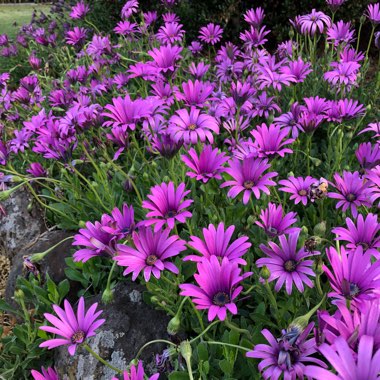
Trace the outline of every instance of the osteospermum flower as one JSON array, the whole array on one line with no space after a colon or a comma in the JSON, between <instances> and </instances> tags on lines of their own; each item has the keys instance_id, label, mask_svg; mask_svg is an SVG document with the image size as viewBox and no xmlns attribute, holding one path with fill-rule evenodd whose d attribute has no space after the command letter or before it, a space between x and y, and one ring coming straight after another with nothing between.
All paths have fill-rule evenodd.
<instances>
[{"instance_id":1,"label":"osteospermum flower","mask_svg":"<svg viewBox=\"0 0 380 380\"><path fill-rule=\"evenodd\" d=\"M146 375L143 368L142 361L139 361L137 366L133 365L132 364L129 370L130 371L124 371L123 374L123 380L144 380ZM156 380L159 378L159 374L155 374L148 378L148 380ZM113 376L112 380L118 380L118 378L114 377Z\"/></svg>"},{"instance_id":2,"label":"osteospermum flower","mask_svg":"<svg viewBox=\"0 0 380 380\"><path fill-rule=\"evenodd\" d=\"M375 203L380 197L380 165L374 168L367 173L366 177L369 181L369 196L372 203ZM378 206L379 208L380 206L380 202Z\"/></svg>"},{"instance_id":3,"label":"osteospermum flower","mask_svg":"<svg viewBox=\"0 0 380 380\"><path fill-rule=\"evenodd\" d=\"M244 15L244 20L251 25L256 28L259 28L261 25L265 16L264 11L261 7L257 7L259 8L253 9L253 8L246 11Z\"/></svg>"},{"instance_id":4,"label":"osteospermum flower","mask_svg":"<svg viewBox=\"0 0 380 380\"><path fill-rule=\"evenodd\" d=\"M182 160L192 171L186 173L189 177L194 178L199 181L208 182L212 178L220 180L221 178L221 173L225 171L224 164L229 159L224 152L219 153L218 148L212 149L212 145L205 145L201 152L199 157L196 152L192 147L188 152L188 156L183 154L181 157Z\"/></svg>"},{"instance_id":5,"label":"osteospermum flower","mask_svg":"<svg viewBox=\"0 0 380 380\"><path fill-rule=\"evenodd\" d=\"M200 33L198 38L202 41L213 45L220 41L223 33L223 29L218 25L212 24L214 23L210 23L206 26L201 28L199 32Z\"/></svg>"},{"instance_id":6,"label":"osteospermum flower","mask_svg":"<svg viewBox=\"0 0 380 380\"><path fill-rule=\"evenodd\" d=\"M201 110L191 106L190 112L186 109L181 109L176 112L176 115L172 116L169 121L168 132L171 134L175 141L182 141L185 143L197 144L198 140L204 143L207 139L211 144L215 141L212 132L219 134L219 126L217 121L214 117L201 112Z\"/></svg>"},{"instance_id":7,"label":"osteospermum flower","mask_svg":"<svg viewBox=\"0 0 380 380\"><path fill-rule=\"evenodd\" d=\"M253 145L257 150L259 157L263 157L272 158L276 156L284 157L286 153L290 154L294 151L284 146L294 142L294 139L290 138L287 138L291 129L290 127L282 127L278 125L272 124L269 127L264 123L256 127L256 130L251 131L252 136L254 137L254 141Z\"/></svg>"},{"instance_id":8,"label":"osteospermum flower","mask_svg":"<svg viewBox=\"0 0 380 380\"><path fill-rule=\"evenodd\" d=\"M369 185L368 181L363 180L358 172L350 173L352 172L343 171L343 177L341 177L338 172L334 174L335 187L338 192L329 192L328 197L338 199L338 204L337 202L336 208L342 207L342 210L345 211L350 208L352 215L356 218L358 214L357 207L363 206L370 207L371 203L369 201Z\"/></svg>"},{"instance_id":9,"label":"osteospermum flower","mask_svg":"<svg viewBox=\"0 0 380 380\"><path fill-rule=\"evenodd\" d=\"M72 8L70 13L70 17L73 19L83 19L87 14L90 11L90 7L83 1L79 1L79 2L75 4Z\"/></svg>"},{"instance_id":10,"label":"osteospermum flower","mask_svg":"<svg viewBox=\"0 0 380 380\"><path fill-rule=\"evenodd\" d=\"M160 72L170 75L176 70L177 66L176 62L181 58L181 53L183 49L182 47L172 46L170 44L164 45L159 48L154 48L147 53L153 58L153 66Z\"/></svg>"},{"instance_id":11,"label":"osteospermum flower","mask_svg":"<svg viewBox=\"0 0 380 380\"><path fill-rule=\"evenodd\" d=\"M270 331L265 329L260 332L265 337L269 344L257 344L252 351L248 352L245 356L252 358L262 359L258 366L258 368L265 380L271 379L272 380L281 378L289 380L304 380L305 363L314 363L319 365L325 367L324 363L320 360L310 356L317 351L316 343L314 338L306 340L314 324L312 322L297 338L294 344L282 339L276 339Z\"/></svg>"},{"instance_id":12,"label":"osteospermum flower","mask_svg":"<svg viewBox=\"0 0 380 380\"><path fill-rule=\"evenodd\" d=\"M110 218L107 225L103 225L102 230L112 235L117 235L118 240L125 238L130 235L131 235L135 227L134 218L134 209L132 205L128 207L128 204L124 203L121 211L117 206L112 210Z\"/></svg>"},{"instance_id":13,"label":"osteospermum flower","mask_svg":"<svg viewBox=\"0 0 380 380\"><path fill-rule=\"evenodd\" d=\"M331 18L322 12L318 11L317 12L314 8L311 13L300 17L299 21L301 32L304 34L308 34L314 36L316 32L323 33L325 28L330 27L331 23Z\"/></svg>"},{"instance_id":14,"label":"osteospermum flower","mask_svg":"<svg viewBox=\"0 0 380 380\"><path fill-rule=\"evenodd\" d=\"M54 369L49 367L50 368L45 369L44 367L41 367L41 373L35 370L32 370L31 373L32 377L33 375L34 380L59 380L58 374L57 373Z\"/></svg>"},{"instance_id":15,"label":"osteospermum flower","mask_svg":"<svg viewBox=\"0 0 380 380\"><path fill-rule=\"evenodd\" d=\"M359 246L354 250L347 250L342 246L339 253L335 248L331 247L326 250L331 269L324 264L323 268L330 282L333 292L329 293L330 297L338 299L349 300L359 305L364 300L372 300L376 298L380 298L380 261L371 264L371 253L367 252L363 253L363 248Z\"/></svg>"},{"instance_id":16,"label":"osteospermum flower","mask_svg":"<svg viewBox=\"0 0 380 380\"><path fill-rule=\"evenodd\" d=\"M310 186L316 182L316 179L310 176L305 177L307 178L290 176L287 180L279 180L279 184L284 186L278 189L281 191L286 192L291 194L290 199L294 200L295 205L301 202L305 207L308 201L308 197Z\"/></svg>"},{"instance_id":17,"label":"osteospermum flower","mask_svg":"<svg viewBox=\"0 0 380 380\"><path fill-rule=\"evenodd\" d=\"M297 251L297 246L300 230L289 235L288 238L284 235L279 236L280 246L273 242L268 242L269 247L263 244L260 245L260 249L268 256L257 260L255 264L259 267L266 266L270 272L269 282L276 280L275 290L278 292L285 283L286 291L290 296L292 292L293 283L300 292L304 292L304 284L311 288L314 286L309 276L314 277L315 275L312 269L313 260L304 260L304 258L321 254L317 251L309 252L303 247Z\"/></svg>"},{"instance_id":18,"label":"osteospermum flower","mask_svg":"<svg viewBox=\"0 0 380 380\"><path fill-rule=\"evenodd\" d=\"M365 13L365 15L371 22L371 23L375 25L380 24L380 3L376 3L374 4L369 4Z\"/></svg>"},{"instance_id":19,"label":"osteospermum flower","mask_svg":"<svg viewBox=\"0 0 380 380\"><path fill-rule=\"evenodd\" d=\"M132 273L132 279L134 282L142 270L143 271L145 281L149 281L152 274L159 280L162 270L168 270L176 274L180 273L178 268L171 262L168 259L179 254L180 252L186 250L185 241L179 239L179 236L175 235L169 237L170 229L160 230L153 232L150 228L140 227L139 232L133 232L132 237L135 248L120 244L117 247L117 254L114 258L120 266L127 267L122 274L127 275Z\"/></svg>"},{"instance_id":20,"label":"osteospermum flower","mask_svg":"<svg viewBox=\"0 0 380 380\"><path fill-rule=\"evenodd\" d=\"M338 337L332 346L325 343L318 348L320 352L331 364L337 375L328 370L317 366L307 366L305 370L305 375L311 378L319 380L378 380L380 369L380 350L374 350L374 337L363 335L359 342L357 353L353 352L350 348L348 342L342 337Z\"/></svg>"},{"instance_id":21,"label":"osteospermum flower","mask_svg":"<svg viewBox=\"0 0 380 380\"><path fill-rule=\"evenodd\" d=\"M78 47L82 47L84 44L86 40L87 34L87 29L80 27L74 27L73 30L66 31L66 35L65 39L67 44Z\"/></svg>"},{"instance_id":22,"label":"osteospermum flower","mask_svg":"<svg viewBox=\"0 0 380 380\"><path fill-rule=\"evenodd\" d=\"M201 310L208 309L208 320L211 321L217 317L222 321L226 319L227 310L236 316L238 311L234 301L244 288L237 285L244 279L253 273L246 273L242 275L237 263L230 262L227 257L223 258L221 264L216 256L211 256L210 259L203 259L197 266L198 273L194 274L194 278L199 286L191 284L183 284L179 285L181 291L180 295L192 297L192 301L196 304L196 308Z\"/></svg>"},{"instance_id":23,"label":"osteospermum flower","mask_svg":"<svg viewBox=\"0 0 380 380\"><path fill-rule=\"evenodd\" d=\"M357 83L357 80L360 67L359 63L353 62L333 62L329 65L335 69L328 71L324 74L324 79L330 83L330 84L339 88L339 90L341 86L347 86L348 91L353 85L354 87Z\"/></svg>"},{"instance_id":24,"label":"osteospermum flower","mask_svg":"<svg viewBox=\"0 0 380 380\"><path fill-rule=\"evenodd\" d=\"M264 229L267 235L272 238L279 235L288 234L296 232L301 229L297 227L290 227L297 221L296 216L298 215L294 212L290 212L284 215L283 214L283 210L281 205L276 206L275 204L269 202L268 209L262 210L260 216L261 222L257 221L255 223L259 226Z\"/></svg>"},{"instance_id":25,"label":"osteospermum flower","mask_svg":"<svg viewBox=\"0 0 380 380\"><path fill-rule=\"evenodd\" d=\"M336 240L340 240L348 242L346 246L347 248L355 250L359 246L363 247L364 252L369 252L376 257L380 259L380 236L377 235L380 230L380 224L376 215L370 213L364 218L360 213L356 221L356 226L354 221L349 218L346 218L347 229L343 227L337 227L331 230L337 235Z\"/></svg>"},{"instance_id":26,"label":"osteospermum flower","mask_svg":"<svg viewBox=\"0 0 380 380\"><path fill-rule=\"evenodd\" d=\"M335 46L339 46L338 45L343 43L348 44L352 42L354 38L354 32L351 28L351 23L349 22L346 23L342 20L337 23L332 24L328 29L326 35L327 33L327 41L333 42Z\"/></svg>"},{"instance_id":27,"label":"osteospermum flower","mask_svg":"<svg viewBox=\"0 0 380 380\"><path fill-rule=\"evenodd\" d=\"M248 241L248 237L242 236L237 239L230 244L231 239L236 226L229 226L225 231L224 223L220 222L217 228L211 223L207 228L203 228L203 240L195 236L190 236L191 240L188 245L199 252L203 256L193 255L189 255L184 258L184 261L189 261L201 262L205 258L210 259L211 256L215 256L221 261L225 256L229 261L244 265L246 265L246 261L241 258L248 250L252 246Z\"/></svg>"},{"instance_id":28,"label":"osteospermum flower","mask_svg":"<svg viewBox=\"0 0 380 380\"><path fill-rule=\"evenodd\" d=\"M84 299L82 296L79 300L76 316L74 313L73 309L68 300L64 300L64 310L57 305L52 306L57 316L47 313L44 314L45 318L54 326L41 326L40 329L60 336L59 338L50 339L40 344L39 347L46 347L49 349L64 345L68 345L68 351L71 356L73 356L78 345L82 343L88 338L96 335L95 330L105 322L105 319L98 319L102 311L96 311L98 304L96 303L91 306L85 314L85 306Z\"/></svg>"},{"instance_id":29,"label":"osteospermum flower","mask_svg":"<svg viewBox=\"0 0 380 380\"><path fill-rule=\"evenodd\" d=\"M333 12L336 12L339 8L342 4L343 5L346 0L326 0L326 3Z\"/></svg>"},{"instance_id":30,"label":"osteospermum flower","mask_svg":"<svg viewBox=\"0 0 380 380\"><path fill-rule=\"evenodd\" d=\"M166 223L170 229L173 229L176 221L184 224L187 218L192 216L191 212L184 210L193 203L193 200L184 200L185 196L190 193L190 190L185 191L185 184L181 183L176 189L172 181L167 184L163 183L155 186L151 188L151 194L148 195L149 200L144 200L142 204L143 208L150 210L145 217L149 218L143 222L147 226L155 224L155 232L159 231Z\"/></svg>"},{"instance_id":31,"label":"osteospermum flower","mask_svg":"<svg viewBox=\"0 0 380 380\"><path fill-rule=\"evenodd\" d=\"M164 25L160 27L156 36L159 41L164 44L171 44L182 41L183 37L184 37L185 31L182 29L183 25L176 22L169 22Z\"/></svg>"},{"instance_id":32,"label":"osteospermum flower","mask_svg":"<svg viewBox=\"0 0 380 380\"><path fill-rule=\"evenodd\" d=\"M225 171L234 179L224 182L221 186L222 188L229 186L232 188L227 192L229 197L234 198L242 192L243 192L243 203L247 204L252 193L255 195L256 199L260 199L260 190L267 194L271 194L267 186L274 186L275 182L270 179L277 176L277 172L263 173L271 167L267 159L262 159L250 157L241 161L237 157L229 161L229 166Z\"/></svg>"}]
</instances>

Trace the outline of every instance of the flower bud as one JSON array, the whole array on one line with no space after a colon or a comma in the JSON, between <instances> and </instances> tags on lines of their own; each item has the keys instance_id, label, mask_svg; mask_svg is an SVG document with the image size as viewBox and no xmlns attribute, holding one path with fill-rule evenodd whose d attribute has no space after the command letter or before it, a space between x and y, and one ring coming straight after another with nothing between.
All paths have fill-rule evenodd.
<instances>
[{"instance_id":1,"label":"flower bud","mask_svg":"<svg viewBox=\"0 0 380 380\"><path fill-rule=\"evenodd\" d=\"M22 289L17 289L14 294L15 299L18 300L23 300L25 297L25 295Z\"/></svg>"},{"instance_id":2,"label":"flower bud","mask_svg":"<svg viewBox=\"0 0 380 380\"><path fill-rule=\"evenodd\" d=\"M82 220L80 220L78 224L79 228L86 228L86 222Z\"/></svg>"},{"instance_id":3,"label":"flower bud","mask_svg":"<svg viewBox=\"0 0 380 380\"><path fill-rule=\"evenodd\" d=\"M320 236L321 237L325 236L326 232L326 221L322 221L316 225L315 226L313 230L314 235Z\"/></svg>"},{"instance_id":4,"label":"flower bud","mask_svg":"<svg viewBox=\"0 0 380 380\"><path fill-rule=\"evenodd\" d=\"M190 360L192 356L192 348L190 343L187 339L186 341L182 341L180 345L180 352L182 356L186 361L186 362L190 361Z\"/></svg>"},{"instance_id":5,"label":"flower bud","mask_svg":"<svg viewBox=\"0 0 380 380\"><path fill-rule=\"evenodd\" d=\"M268 280L271 274L268 268L265 265L261 268L260 275L264 280Z\"/></svg>"},{"instance_id":6,"label":"flower bud","mask_svg":"<svg viewBox=\"0 0 380 380\"><path fill-rule=\"evenodd\" d=\"M150 177L150 175L146 172L144 172L143 175L143 179L148 180Z\"/></svg>"},{"instance_id":7,"label":"flower bud","mask_svg":"<svg viewBox=\"0 0 380 380\"><path fill-rule=\"evenodd\" d=\"M23 182L24 180L24 179L18 176L12 175L11 177L11 181L12 183L16 183Z\"/></svg>"},{"instance_id":8,"label":"flower bud","mask_svg":"<svg viewBox=\"0 0 380 380\"><path fill-rule=\"evenodd\" d=\"M247 224L249 225L253 225L255 222L256 218L251 215L247 218Z\"/></svg>"},{"instance_id":9,"label":"flower bud","mask_svg":"<svg viewBox=\"0 0 380 380\"><path fill-rule=\"evenodd\" d=\"M181 322L180 317L177 313L169 322L167 326L167 331L169 335L176 335L179 331L181 326Z\"/></svg>"},{"instance_id":10,"label":"flower bud","mask_svg":"<svg viewBox=\"0 0 380 380\"><path fill-rule=\"evenodd\" d=\"M104 304L107 304L111 302L114 298L114 292L109 288L107 286L102 295L102 300Z\"/></svg>"},{"instance_id":11,"label":"flower bud","mask_svg":"<svg viewBox=\"0 0 380 380\"><path fill-rule=\"evenodd\" d=\"M316 275L320 275L324 273L323 268L323 261L321 257L318 257L313 264L314 268L313 268Z\"/></svg>"}]
</instances>

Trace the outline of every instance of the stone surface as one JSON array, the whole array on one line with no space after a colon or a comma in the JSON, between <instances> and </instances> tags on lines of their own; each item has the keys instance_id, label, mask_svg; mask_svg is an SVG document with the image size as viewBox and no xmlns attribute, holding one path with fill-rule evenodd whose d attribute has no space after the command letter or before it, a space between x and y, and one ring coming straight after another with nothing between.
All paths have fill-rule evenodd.
<instances>
[{"instance_id":1,"label":"stone surface","mask_svg":"<svg viewBox=\"0 0 380 380\"><path fill-rule=\"evenodd\" d=\"M5 201L0 205L4 208L6 215L0 214L0 245L4 247L5 255L12 259L13 256L23 247L33 243L39 235L47 229L45 224L43 211L41 211L34 200L33 205L29 211L28 206L30 205L33 198L25 188L21 188L15 192Z\"/></svg>"},{"instance_id":2,"label":"stone surface","mask_svg":"<svg viewBox=\"0 0 380 380\"><path fill-rule=\"evenodd\" d=\"M99 328L96 336L89 339L88 342L93 350L117 368L126 368L129 363L135 356L140 348L146 343L155 339L167 339L167 324L170 318L164 313L153 309L143 302L142 297L143 287L137 284L129 282L125 282L116 285L114 302L107 305L101 304L99 306L103 311L102 317L107 321ZM67 347L61 347L55 350L55 366L58 370L61 379L66 380L70 379L85 380L110 380L115 373L100 363L83 349L79 348L77 353L73 358L68 354ZM154 354L161 352L164 346L157 343L144 350L140 358L144 361L144 366L149 374L149 368L153 368ZM95 297L87 302L87 306L98 301L101 297Z\"/></svg>"},{"instance_id":3,"label":"stone surface","mask_svg":"<svg viewBox=\"0 0 380 380\"><path fill-rule=\"evenodd\" d=\"M27 275L23 267L23 257L36 253L43 252L50 248L69 236L74 234L60 230L54 230L52 231L47 231L40 235L39 237L31 247L24 249L20 249L18 253L13 257L11 270L8 278L5 296L8 302L11 302L14 293L17 277L20 275ZM66 266L65 258L71 255L70 251L71 249L72 240L70 239L61 244L53 250L47 254L43 260L37 264L40 273L45 276L47 272L52 280L57 283L65 279L65 275L64 270Z\"/></svg>"}]
</instances>

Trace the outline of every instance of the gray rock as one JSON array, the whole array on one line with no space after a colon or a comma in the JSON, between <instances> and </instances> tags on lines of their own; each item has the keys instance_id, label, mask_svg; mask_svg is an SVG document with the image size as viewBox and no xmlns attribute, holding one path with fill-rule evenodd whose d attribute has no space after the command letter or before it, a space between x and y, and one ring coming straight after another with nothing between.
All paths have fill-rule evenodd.
<instances>
[{"instance_id":1,"label":"gray rock","mask_svg":"<svg viewBox=\"0 0 380 380\"><path fill-rule=\"evenodd\" d=\"M125 369L143 345L151 340L167 338L166 326L170 319L165 313L153 309L142 301L143 286L129 282L125 282L116 285L114 301L108 305L100 304L99 308L103 310L102 317L107 320L98 330L98 334L87 341L93 350L115 367ZM72 379L83 380L110 380L116 373L100 363L81 347L72 358L68 353L66 346L55 349L55 364L61 379L66 380ZM154 353L160 353L165 347L160 344L154 344L145 349L140 358L144 363L145 368L148 373L150 368L154 368ZM96 297L87 301L87 305L97 302L101 297Z\"/></svg>"}]
</instances>

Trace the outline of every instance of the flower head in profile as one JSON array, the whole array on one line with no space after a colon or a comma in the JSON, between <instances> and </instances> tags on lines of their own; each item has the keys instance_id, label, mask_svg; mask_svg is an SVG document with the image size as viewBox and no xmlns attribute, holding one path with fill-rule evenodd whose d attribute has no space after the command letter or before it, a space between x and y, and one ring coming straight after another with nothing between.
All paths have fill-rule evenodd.
<instances>
[{"instance_id":1,"label":"flower head in profile","mask_svg":"<svg viewBox=\"0 0 380 380\"><path fill-rule=\"evenodd\" d=\"M361 167L364 171L369 170L379 165L380 165L380 144L373 145L369 142L360 144L355 152L355 155Z\"/></svg>"},{"instance_id":2,"label":"flower head in profile","mask_svg":"<svg viewBox=\"0 0 380 380\"><path fill-rule=\"evenodd\" d=\"M378 165L367 173L366 177L369 181L370 186L369 189L369 196L372 203L375 203L380 197L380 165ZM379 202L378 207L380 207L380 203Z\"/></svg>"},{"instance_id":3,"label":"flower head in profile","mask_svg":"<svg viewBox=\"0 0 380 380\"><path fill-rule=\"evenodd\" d=\"M235 315L238 311L234 301L244 288L238 285L244 278L249 277L252 273L249 272L242 275L237 263L231 263L226 256L220 263L216 256L212 255L209 260L205 258L197 264L197 268L198 272L194 276L198 286L193 284L180 284L181 294L179 295L192 297L193 302L196 304L196 308L200 310L208 309L208 320L211 321L218 317L221 321L225 320L228 311Z\"/></svg>"},{"instance_id":4,"label":"flower head in profile","mask_svg":"<svg viewBox=\"0 0 380 380\"><path fill-rule=\"evenodd\" d=\"M87 14L90 11L90 7L83 1L79 1L79 2L75 4L72 8L70 13L70 17L73 19L83 19Z\"/></svg>"},{"instance_id":5,"label":"flower head in profile","mask_svg":"<svg viewBox=\"0 0 380 380\"><path fill-rule=\"evenodd\" d=\"M205 145L202 150L199 156L198 156L196 151L192 148L188 151L188 155L182 155L181 158L188 168L190 168L192 171L186 173L188 176L204 183L207 183L212 177L219 180L222 178L221 173L225 171L224 164L228 159L223 151L220 154L218 148L213 149L211 145Z\"/></svg>"},{"instance_id":6,"label":"flower head in profile","mask_svg":"<svg viewBox=\"0 0 380 380\"><path fill-rule=\"evenodd\" d=\"M86 40L87 34L87 29L80 27L74 27L73 30L66 31L66 35L65 39L67 44L70 45L74 46L79 48L83 46Z\"/></svg>"},{"instance_id":7,"label":"flower head in profile","mask_svg":"<svg viewBox=\"0 0 380 380\"><path fill-rule=\"evenodd\" d=\"M124 203L121 211L117 206L112 210L110 219L106 225L103 225L102 230L112 235L117 235L118 240L123 239L131 235L135 227L134 216L134 209L132 205L128 207L128 204Z\"/></svg>"},{"instance_id":8,"label":"flower head in profile","mask_svg":"<svg viewBox=\"0 0 380 380\"><path fill-rule=\"evenodd\" d=\"M301 229L297 227L290 227L297 221L295 212L290 212L284 215L283 214L283 210L281 205L276 206L275 204L269 203L267 209L261 211L260 218L261 222L257 221L255 223L259 226L264 229L266 234L270 237L273 238L273 237L285 234L290 234L296 232Z\"/></svg>"},{"instance_id":9,"label":"flower head in profile","mask_svg":"<svg viewBox=\"0 0 380 380\"><path fill-rule=\"evenodd\" d=\"M253 192L257 200L260 198L260 191L269 194L270 192L267 186L274 186L275 182L270 179L278 175L276 172L263 173L271 167L267 159L262 159L252 157L241 160L235 158L229 161L229 166L226 171L233 179L225 182L220 187L231 187L228 193L229 197L234 198L243 192L243 203L247 204Z\"/></svg>"},{"instance_id":10,"label":"flower head in profile","mask_svg":"<svg viewBox=\"0 0 380 380\"><path fill-rule=\"evenodd\" d=\"M78 345L82 343L88 338L96 335L95 330L105 322L105 319L97 319L103 311L96 311L98 304L93 304L85 313L85 304L84 299L82 296L79 300L76 316L71 305L66 299L64 302L64 310L57 305L53 305L53 308L57 316L47 313L44 314L45 318L54 326L41 326L40 329L47 332L61 336L58 338L50 339L40 344L40 347L46 347L49 349L64 345L68 345L68 353L73 356Z\"/></svg>"},{"instance_id":11,"label":"flower head in profile","mask_svg":"<svg viewBox=\"0 0 380 380\"><path fill-rule=\"evenodd\" d=\"M257 7L259 8L253 9L253 8L246 11L244 15L244 20L251 25L256 28L260 27L263 21L265 16L264 11L261 7Z\"/></svg>"},{"instance_id":12,"label":"flower head in profile","mask_svg":"<svg viewBox=\"0 0 380 380\"><path fill-rule=\"evenodd\" d=\"M171 229L160 230L153 232L151 228L140 227L138 232L133 232L132 237L135 248L121 244L117 245L117 254L114 258L120 266L126 267L123 273L125 275L132 273L132 279L134 282L142 270L143 271L145 281L149 281L152 274L159 280L162 271L165 270L178 274L179 272L178 268L168 259L179 254L186 249L185 245L185 241L181 240L178 235L169 236Z\"/></svg>"},{"instance_id":13,"label":"flower head in profile","mask_svg":"<svg viewBox=\"0 0 380 380\"><path fill-rule=\"evenodd\" d=\"M350 173L352 172L343 171L343 177L341 177L338 172L334 174L335 187L338 192L329 192L328 197L338 199L338 204L337 202L336 209L341 207L344 212L349 208L350 208L352 215L356 218L358 214L357 207L364 206L369 207L372 205L369 201L369 183L362 178L358 172Z\"/></svg>"},{"instance_id":14,"label":"flower head in profile","mask_svg":"<svg viewBox=\"0 0 380 380\"><path fill-rule=\"evenodd\" d=\"M313 185L316 181L316 179L310 176L305 177L307 178L290 176L288 179L279 181L279 184L283 186L279 188L279 190L291 194L290 200L294 200L294 203L297 204L301 202L304 206L306 206L311 185Z\"/></svg>"},{"instance_id":15,"label":"flower head in profile","mask_svg":"<svg viewBox=\"0 0 380 380\"><path fill-rule=\"evenodd\" d=\"M370 21L373 25L375 25L380 24L380 3L375 3L373 4L369 4L365 13L365 15Z\"/></svg>"},{"instance_id":16,"label":"flower head in profile","mask_svg":"<svg viewBox=\"0 0 380 380\"><path fill-rule=\"evenodd\" d=\"M138 7L139 5L138 0L128 0L124 5L121 11L121 18L124 20L128 19L130 16L138 11Z\"/></svg>"},{"instance_id":17,"label":"flower head in profile","mask_svg":"<svg viewBox=\"0 0 380 380\"><path fill-rule=\"evenodd\" d=\"M199 32L200 33L198 38L202 41L213 45L219 42L221 39L223 33L223 29L218 25L211 23L210 23L206 26L201 28Z\"/></svg>"},{"instance_id":18,"label":"flower head in profile","mask_svg":"<svg viewBox=\"0 0 380 380\"><path fill-rule=\"evenodd\" d=\"M189 261L201 262L205 258L210 259L211 256L215 256L220 260L226 257L229 261L244 265L246 265L246 261L242 257L252 245L248 241L248 237L242 236L235 240L231 244L231 239L236 226L229 226L226 230L223 222L221 222L216 228L212 223L207 228L203 228L203 240L195 236L190 236L191 240L188 244L189 246L199 252L203 256L193 255L189 255L184 258L184 261Z\"/></svg>"},{"instance_id":19,"label":"flower head in profile","mask_svg":"<svg viewBox=\"0 0 380 380\"><path fill-rule=\"evenodd\" d=\"M182 29L183 25L176 22L168 22L161 26L156 35L157 39L163 44L173 44L177 42L181 42L186 32Z\"/></svg>"},{"instance_id":20,"label":"flower head in profile","mask_svg":"<svg viewBox=\"0 0 380 380\"><path fill-rule=\"evenodd\" d=\"M343 5L347 0L326 0L326 3L333 12L336 12L339 8L339 7Z\"/></svg>"},{"instance_id":21,"label":"flower head in profile","mask_svg":"<svg viewBox=\"0 0 380 380\"><path fill-rule=\"evenodd\" d=\"M166 45L163 45L158 48L154 48L147 53L154 59L152 65L160 72L167 75L171 75L176 70L177 66L177 62L181 57L181 53L183 49L182 47L172 46L170 44Z\"/></svg>"},{"instance_id":22,"label":"flower head in profile","mask_svg":"<svg viewBox=\"0 0 380 380\"><path fill-rule=\"evenodd\" d=\"M204 143L207 139L211 145L215 141L212 132L219 135L219 124L215 118L205 113L201 113L200 109L191 106L190 112L186 109L181 109L176 112L176 114L171 117L169 122L168 131L171 134L175 141L182 141L187 144L197 144L198 140Z\"/></svg>"},{"instance_id":23,"label":"flower head in profile","mask_svg":"<svg viewBox=\"0 0 380 380\"><path fill-rule=\"evenodd\" d=\"M380 349L374 349L374 338L370 336L364 335L360 339L357 352L352 351L348 343L343 337L339 337L335 340L334 345L323 344L319 347L319 351L331 364L337 375L328 370L319 366L306 366L305 375L309 378L320 380L378 380L380 369Z\"/></svg>"},{"instance_id":24,"label":"flower head in profile","mask_svg":"<svg viewBox=\"0 0 380 380\"><path fill-rule=\"evenodd\" d=\"M146 375L143 366L142 361L139 361L137 366L133 365L132 364L129 370L130 371L124 371L123 374L123 378L120 380L144 380ZM148 378L147 380L156 380L159 378L159 374L155 374ZM114 377L113 376L112 380L119 380L118 378Z\"/></svg>"},{"instance_id":25,"label":"flower head in profile","mask_svg":"<svg viewBox=\"0 0 380 380\"><path fill-rule=\"evenodd\" d=\"M30 163L29 167L26 171L34 177L45 177L47 176L47 172L40 163L36 162L32 162L34 163Z\"/></svg>"},{"instance_id":26,"label":"flower head in profile","mask_svg":"<svg viewBox=\"0 0 380 380\"><path fill-rule=\"evenodd\" d=\"M44 367L41 367L41 373L35 370L32 370L31 372L31 376L32 374L34 380L59 380L58 374L57 373L54 369L49 367L50 368L45 369Z\"/></svg>"},{"instance_id":27,"label":"flower head in profile","mask_svg":"<svg viewBox=\"0 0 380 380\"><path fill-rule=\"evenodd\" d=\"M269 247L263 244L260 245L260 249L268 256L257 260L255 264L259 267L266 266L270 272L269 282L276 280L275 290L278 292L282 287L285 284L287 294L291 295L293 283L301 293L304 292L304 284L311 288L314 286L309 277L314 277L315 275L312 269L313 260L304 260L304 258L321 254L317 251L309 252L303 247L297 251L297 246L300 230L287 236L283 235L279 236L280 246L273 242L268 243Z\"/></svg>"},{"instance_id":28,"label":"flower head in profile","mask_svg":"<svg viewBox=\"0 0 380 380\"><path fill-rule=\"evenodd\" d=\"M181 183L176 189L173 182L167 183L163 183L160 185L156 185L151 188L151 192L148 196L149 200L144 200L142 204L143 208L150 210L146 215L147 219L143 223L148 226L155 224L155 232L159 231L166 223L170 229L173 229L176 221L184 224L187 218L192 216L191 212L184 210L194 202L190 199L184 200L185 196L190 193L190 190L185 190L185 184Z\"/></svg>"},{"instance_id":29,"label":"flower head in profile","mask_svg":"<svg viewBox=\"0 0 380 380\"><path fill-rule=\"evenodd\" d=\"M363 300L373 300L380 297L380 260L371 264L371 252L363 252L363 247L359 246L354 250L348 250L341 246L339 253L335 248L331 247L326 250L331 269L324 264L323 268L330 282L333 292L329 293L330 297L340 300L349 300L359 306Z\"/></svg>"},{"instance_id":30,"label":"flower head in profile","mask_svg":"<svg viewBox=\"0 0 380 380\"><path fill-rule=\"evenodd\" d=\"M346 217L346 222L347 228L341 227L337 227L331 230L337 235L336 240L341 240L349 243L345 247L355 250L358 246L362 247L364 252L371 252L371 254L377 258L380 258L380 236L377 235L380 230L380 224L376 215L369 213L364 220L363 215L359 214L356 222Z\"/></svg>"},{"instance_id":31,"label":"flower head in profile","mask_svg":"<svg viewBox=\"0 0 380 380\"><path fill-rule=\"evenodd\" d=\"M349 22L345 23L345 22L341 20L336 23L332 24L327 30L327 41L333 42L334 46L337 46L344 43L344 44L348 44L352 42L354 38L354 32L351 28L351 23Z\"/></svg>"},{"instance_id":32,"label":"flower head in profile","mask_svg":"<svg viewBox=\"0 0 380 380\"><path fill-rule=\"evenodd\" d=\"M311 13L300 17L299 21L301 32L308 35L313 36L318 32L322 34L325 28L331 27L331 18L322 12L320 11L316 11L314 8Z\"/></svg>"}]
</instances>

